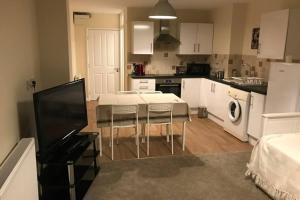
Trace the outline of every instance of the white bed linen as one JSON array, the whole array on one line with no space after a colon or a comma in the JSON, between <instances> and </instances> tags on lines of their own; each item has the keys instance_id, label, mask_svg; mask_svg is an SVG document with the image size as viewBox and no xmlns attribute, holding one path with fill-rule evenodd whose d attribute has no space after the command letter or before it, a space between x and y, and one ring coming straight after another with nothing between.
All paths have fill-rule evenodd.
<instances>
[{"instance_id":1,"label":"white bed linen","mask_svg":"<svg viewBox=\"0 0 300 200\"><path fill-rule=\"evenodd\" d=\"M247 166L248 170L246 173L247 176L251 176L254 180L256 184L266 191L269 195L275 199L294 200L300 200L300 133L292 133L290 134L277 134L265 136L256 144L252 152L251 159Z\"/></svg>"}]
</instances>

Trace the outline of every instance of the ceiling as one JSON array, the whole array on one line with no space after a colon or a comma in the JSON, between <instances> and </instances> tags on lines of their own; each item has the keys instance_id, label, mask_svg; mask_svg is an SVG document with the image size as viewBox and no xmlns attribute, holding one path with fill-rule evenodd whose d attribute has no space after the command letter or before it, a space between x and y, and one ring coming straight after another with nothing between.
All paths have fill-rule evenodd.
<instances>
[{"instance_id":1,"label":"ceiling","mask_svg":"<svg viewBox=\"0 0 300 200\"><path fill-rule=\"evenodd\" d=\"M123 8L128 7L153 7L158 0L70 0L70 5L73 10L81 11L98 12L119 13ZM247 2L251 0L169 0L175 9L212 9L229 3L242 2Z\"/></svg>"}]
</instances>

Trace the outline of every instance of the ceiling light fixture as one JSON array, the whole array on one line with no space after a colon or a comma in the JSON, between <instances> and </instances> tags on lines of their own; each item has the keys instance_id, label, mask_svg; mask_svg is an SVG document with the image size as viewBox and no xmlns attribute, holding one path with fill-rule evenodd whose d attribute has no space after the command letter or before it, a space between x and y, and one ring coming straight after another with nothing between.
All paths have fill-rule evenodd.
<instances>
[{"instance_id":1,"label":"ceiling light fixture","mask_svg":"<svg viewBox=\"0 0 300 200\"><path fill-rule=\"evenodd\" d=\"M151 11L149 17L149 18L154 19L175 19L177 18L175 10L172 6L168 1L169 0L159 0L158 2Z\"/></svg>"}]
</instances>

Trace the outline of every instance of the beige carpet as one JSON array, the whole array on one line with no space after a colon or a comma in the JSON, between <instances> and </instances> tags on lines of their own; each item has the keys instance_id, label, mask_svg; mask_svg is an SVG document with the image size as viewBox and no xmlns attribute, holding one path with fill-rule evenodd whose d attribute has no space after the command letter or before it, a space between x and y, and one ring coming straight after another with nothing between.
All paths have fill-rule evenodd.
<instances>
[{"instance_id":1,"label":"beige carpet","mask_svg":"<svg viewBox=\"0 0 300 200\"><path fill-rule=\"evenodd\" d=\"M243 153L228 153L212 155L192 156L172 156L137 160L115 161L103 164L101 170L85 197L85 200L153 200L158 199L169 200L228 200L264 200L270 198L253 184L250 179L245 178L246 164L250 156L249 152Z\"/></svg>"}]
</instances>

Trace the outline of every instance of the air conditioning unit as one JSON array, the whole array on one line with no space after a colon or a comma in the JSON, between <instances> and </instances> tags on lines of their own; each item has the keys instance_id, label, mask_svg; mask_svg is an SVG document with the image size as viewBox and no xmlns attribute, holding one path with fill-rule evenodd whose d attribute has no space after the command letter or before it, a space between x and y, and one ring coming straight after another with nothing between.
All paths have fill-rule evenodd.
<instances>
[{"instance_id":1,"label":"air conditioning unit","mask_svg":"<svg viewBox=\"0 0 300 200\"><path fill-rule=\"evenodd\" d=\"M73 12L73 21L75 25L77 25L88 24L91 17L92 17L91 13L85 12Z\"/></svg>"}]
</instances>

